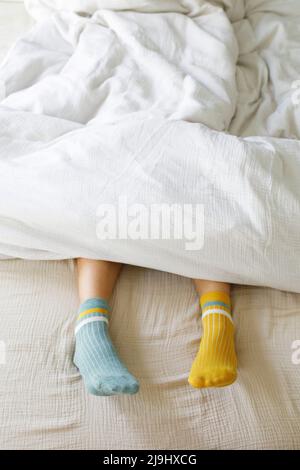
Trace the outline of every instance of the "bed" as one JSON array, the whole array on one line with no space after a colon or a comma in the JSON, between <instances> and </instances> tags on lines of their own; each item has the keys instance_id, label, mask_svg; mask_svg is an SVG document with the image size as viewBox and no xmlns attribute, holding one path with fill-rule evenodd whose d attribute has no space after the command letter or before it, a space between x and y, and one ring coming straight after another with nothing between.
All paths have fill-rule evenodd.
<instances>
[{"instance_id":1,"label":"bed","mask_svg":"<svg viewBox=\"0 0 300 470\"><path fill-rule=\"evenodd\" d=\"M135 396L110 397L100 398L87 395L79 374L72 362L74 343L74 322L78 301L76 291L76 269L73 261L30 261L14 259L0 261L0 340L5 347L5 358L0 365L0 449L274 449L300 449L300 362L296 353L300 336L300 295L261 287L234 286L233 300L239 370L238 382L224 389L194 390L187 384L189 368L198 348L201 331L196 294L190 280L176 275L130 266L124 268L112 300L113 314L111 324L111 333L120 355L141 384L141 391ZM0 1L0 48L1 58L18 35L29 29L32 23L21 2ZM232 125L242 133L248 130L236 119ZM242 67L251 59L245 50ZM238 22L236 28L245 26L244 22Z\"/></svg>"}]
</instances>

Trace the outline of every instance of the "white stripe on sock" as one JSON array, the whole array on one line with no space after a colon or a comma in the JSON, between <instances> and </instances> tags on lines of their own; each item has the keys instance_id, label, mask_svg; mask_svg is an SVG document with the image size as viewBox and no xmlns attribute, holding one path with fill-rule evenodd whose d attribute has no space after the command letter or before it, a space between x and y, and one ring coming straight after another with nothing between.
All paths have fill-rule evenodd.
<instances>
[{"instance_id":1,"label":"white stripe on sock","mask_svg":"<svg viewBox=\"0 0 300 470\"><path fill-rule=\"evenodd\" d=\"M108 319L103 317L99 317L101 316L97 317L94 317L88 318L82 321L76 326L75 331L75 335L77 334L81 327L89 323L99 321L103 321L107 323L108 325Z\"/></svg>"},{"instance_id":2,"label":"white stripe on sock","mask_svg":"<svg viewBox=\"0 0 300 470\"><path fill-rule=\"evenodd\" d=\"M206 317L206 316L210 314L214 314L216 313L221 314L227 317L233 324L233 321L231 315L226 311L220 308L214 308L206 310L204 314L202 314L202 319Z\"/></svg>"}]
</instances>

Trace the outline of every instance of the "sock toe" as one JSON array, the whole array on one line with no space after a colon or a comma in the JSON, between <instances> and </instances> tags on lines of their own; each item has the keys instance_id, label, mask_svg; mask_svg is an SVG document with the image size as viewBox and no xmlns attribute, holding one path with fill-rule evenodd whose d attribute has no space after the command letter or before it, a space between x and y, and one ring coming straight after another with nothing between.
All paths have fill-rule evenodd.
<instances>
[{"instance_id":1,"label":"sock toe","mask_svg":"<svg viewBox=\"0 0 300 470\"><path fill-rule=\"evenodd\" d=\"M109 393L104 389L100 383L96 384L92 384L90 381L86 380L84 380L85 386L88 393L95 396L108 396L112 394L110 393Z\"/></svg>"},{"instance_id":2,"label":"sock toe","mask_svg":"<svg viewBox=\"0 0 300 470\"><path fill-rule=\"evenodd\" d=\"M188 380L189 384L195 388L203 388L205 386L205 382L204 378L200 377L189 377Z\"/></svg>"},{"instance_id":3,"label":"sock toe","mask_svg":"<svg viewBox=\"0 0 300 470\"><path fill-rule=\"evenodd\" d=\"M236 381L237 377L237 372L235 371L227 371L226 374L221 377L220 376L219 383L215 386L220 387L226 386L230 385Z\"/></svg>"},{"instance_id":4,"label":"sock toe","mask_svg":"<svg viewBox=\"0 0 300 470\"><path fill-rule=\"evenodd\" d=\"M137 392L139 388L138 382L132 377L128 375L123 375L117 377L111 376L113 377L106 377L103 384L103 388L112 394L133 394Z\"/></svg>"},{"instance_id":5,"label":"sock toe","mask_svg":"<svg viewBox=\"0 0 300 470\"><path fill-rule=\"evenodd\" d=\"M132 394L136 394L139 390L139 382L135 380L129 382L124 390L124 393Z\"/></svg>"},{"instance_id":6,"label":"sock toe","mask_svg":"<svg viewBox=\"0 0 300 470\"><path fill-rule=\"evenodd\" d=\"M226 370L220 371L203 371L201 374L200 370L198 376L190 376L188 380L189 384L196 388L222 387L230 385L236 380L237 376L236 371Z\"/></svg>"}]
</instances>

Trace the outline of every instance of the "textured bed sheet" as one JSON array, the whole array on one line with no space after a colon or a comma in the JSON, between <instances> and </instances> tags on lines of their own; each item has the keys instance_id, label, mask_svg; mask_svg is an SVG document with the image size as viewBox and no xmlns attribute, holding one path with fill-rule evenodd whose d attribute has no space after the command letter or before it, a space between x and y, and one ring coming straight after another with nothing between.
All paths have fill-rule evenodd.
<instances>
[{"instance_id":1,"label":"textured bed sheet","mask_svg":"<svg viewBox=\"0 0 300 470\"><path fill-rule=\"evenodd\" d=\"M296 340L300 340L300 295L263 288L234 287L233 294L237 350L239 358L239 377L236 383L224 389L193 390L187 383L189 369L197 350L201 333L196 296L191 281L178 276L129 266L124 269L112 301L114 313L111 324L112 335L121 356L142 384L140 393L132 397L111 397L99 398L87 395L77 370L72 363L74 318L78 300L75 287L76 275L73 261L47 261L1 260L0 267L0 344L6 351L6 364L0 364L0 449L7 449L273 449L300 449L300 366ZM17 35L23 32L31 25L22 3L0 2L0 50L2 55Z\"/></svg>"},{"instance_id":2,"label":"textured bed sheet","mask_svg":"<svg viewBox=\"0 0 300 470\"><path fill-rule=\"evenodd\" d=\"M100 398L87 395L77 370L72 363L73 347L74 313L77 307L74 264L70 261L54 261L42 262L14 260L0 262L0 283L1 339L7 346L6 365L0 365L0 447L4 449L150 449L293 449L300 448L300 366L292 363L292 343L300 337L300 296L268 289L247 287L235 288L233 297L236 328L236 341L239 360L239 379L233 386L222 389L194 390L187 383L188 371L198 347L201 330L199 322L196 296L191 282L187 279L168 274L127 266L120 279L112 303L114 313L111 324L111 333L121 357L141 382L141 391L134 396Z\"/></svg>"}]
</instances>

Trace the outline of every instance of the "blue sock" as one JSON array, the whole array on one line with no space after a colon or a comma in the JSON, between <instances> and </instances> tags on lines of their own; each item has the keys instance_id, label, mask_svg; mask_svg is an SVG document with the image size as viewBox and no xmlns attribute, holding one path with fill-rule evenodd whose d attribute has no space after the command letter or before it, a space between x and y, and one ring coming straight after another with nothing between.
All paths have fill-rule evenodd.
<instances>
[{"instance_id":1,"label":"blue sock","mask_svg":"<svg viewBox=\"0 0 300 470\"><path fill-rule=\"evenodd\" d=\"M106 301L99 298L91 298L81 304L75 330L76 340L74 363L78 368L84 380L88 392L95 395L102 396L121 394L133 394L137 392L139 388L139 383L135 378L121 362L115 349L111 341L108 331L109 313L110 309Z\"/></svg>"}]
</instances>

